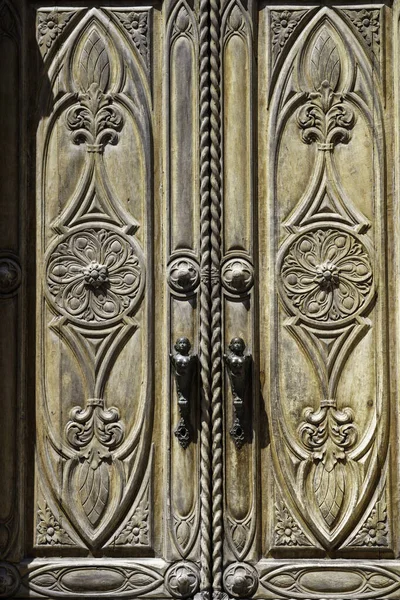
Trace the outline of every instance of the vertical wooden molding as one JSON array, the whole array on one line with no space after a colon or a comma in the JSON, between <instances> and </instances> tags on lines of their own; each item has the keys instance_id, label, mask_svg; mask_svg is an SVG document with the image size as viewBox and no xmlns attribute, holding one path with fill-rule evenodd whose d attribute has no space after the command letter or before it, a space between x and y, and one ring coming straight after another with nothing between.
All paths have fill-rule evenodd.
<instances>
[{"instance_id":1,"label":"vertical wooden molding","mask_svg":"<svg viewBox=\"0 0 400 600\"><path fill-rule=\"evenodd\" d=\"M211 537L212 533L211 466L211 373L210 365L211 353L211 309L210 280L211 257L210 252L211 219L210 204L210 160L211 156L210 123L210 41L209 37L210 23L210 0L200 0L199 17L200 52L199 82L200 94L200 235L201 250L200 262L201 268L200 299L200 353L201 403L201 457L200 464L201 476L200 480L201 490L201 521L200 556L201 578L200 589L204 599L210 597L212 585L212 548Z\"/></svg>"},{"instance_id":2,"label":"vertical wooden molding","mask_svg":"<svg viewBox=\"0 0 400 600\"><path fill-rule=\"evenodd\" d=\"M0 347L0 373L3 384L0 396L0 413L2 417L2 437L0 453L0 467L3 474L3 485L0 500L0 559L19 560L22 552L23 526L24 466L24 455L25 435L24 429L25 401L24 375L25 329L25 299L24 288L26 284L24 268L25 245L24 196L24 164L22 147L23 117L22 55L21 51L22 41L20 21L14 5L6 0L0 4L0 67L1 71L0 112L1 139L0 148L3 159L0 169L0 301L1 322Z\"/></svg>"},{"instance_id":3,"label":"vertical wooden molding","mask_svg":"<svg viewBox=\"0 0 400 600\"><path fill-rule=\"evenodd\" d=\"M170 517L166 522L166 536L171 546L171 558L194 558L198 553L198 544L200 521L200 447L198 441L198 432L200 424L199 411L198 345L199 341L198 306L200 291L200 252L199 143L199 109L198 105L199 89L199 43L198 26L195 13L185 0L180 0L173 5L167 20L165 48L165 78L167 137L166 151L167 257L167 281L168 311L167 320L170 360L169 406L170 410L169 425L168 484L169 490L166 507ZM174 356L179 356L179 343L175 349L176 340L187 339L186 347L191 346L186 364L190 372L185 391L180 386L182 367L177 370ZM186 393L188 406L184 412L178 403ZM189 472L193 480L189 486L187 480ZM184 362L186 354L180 356Z\"/></svg>"},{"instance_id":4,"label":"vertical wooden molding","mask_svg":"<svg viewBox=\"0 0 400 600\"><path fill-rule=\"evenodd\" d=\"M210 164L211 234L210 242L211 246L211 416L212 438L212 580L213 596L217 599L222 593L223 541L223 474L222 435L222 357L221 320L221 281L220 277L221 261L221 150L221 105L220 101L221 89L220 37L221 27L221 9L220 0L210 0L210 121L211 129L210 136L211 144L210 153L211 157Z\"/></svg>"},{"instance_id":5,"label":"vertical wooden molding","mask_svg":"<svg viewBox=\"0 0 400 600\"><path fill-rule=\"evenodd\" d=\"M245 8L239 0L233 0L225 6L222 17L221 50L222 97L221 101L223 166L222 173L223 200L222 207L223 238L222 245L222 279L223 347L228 358L232 339L241 338L246 346L244 354L250 364L245 373L242 418L238 418L234 405L234 391L229 381L228 368L224 370L224 462L226 470L224 500L224 529L226 544L226 560L242 560L257 557L254 545L257 523L257 475L258 435L257 370L256 302L254 258L257 251L257 229L254 222L255 203L254 178L256 158L254 152L254 97L252 5Z\"/></svg>"}]
</instances>

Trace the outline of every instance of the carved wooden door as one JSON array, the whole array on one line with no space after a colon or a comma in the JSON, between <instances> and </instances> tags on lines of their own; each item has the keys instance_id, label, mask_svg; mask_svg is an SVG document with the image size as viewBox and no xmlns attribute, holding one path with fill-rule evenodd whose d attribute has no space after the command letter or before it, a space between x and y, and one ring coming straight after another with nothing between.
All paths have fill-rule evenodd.
<instances>
[{"instance_id":1,"label":"carved wooden door","mask_svg":"<svg viewBox=\"0 0 400 600\"><path fill-rule=\"evenodd\" d=\"M227 353L224 392L224 493L219 505L224 517L224 555L223 586L230 596L244 598L333 599L400 598L397 434L398 404L397 345L398 283L398 4L368 5L317 3L290 5L242 3L235 1L221 7L221 43L222 227L222 339L226 349L232 338L242 337L248 349L234 341Z\"/></svg>"},{"instance_id":2,"label":"carved wooden door","mask_svg":"<svg viewBox=\"0 0 400 600\"><path fill-rule=\"evenodd\" d=\"M54 6L4 1L0 6L1 83L0 108L3 129L2 204L0 280L2 320L2 375L6 385L1 395L2 427L2 490L0 497L0 597L80 598L191 597L200 587L200 423L199 380L200 277L199 104L199 10L185 1L101 7L96 3Z\"/></svg>"},{"instance_id":3,"label":"carved wooden door","mask_svg":"<svg viewBox=\"0 0 400 600\"><path fill-rule=\"evenodd\" d=\"M0 272L2 415L0 522L0 597L6 598L301 599L400 599L398 484L399 190L399 4L282 4L234 0L168 0L164 2L35 4L18 0L0 2L0 175Z\"/></svg>"}]
</instances>

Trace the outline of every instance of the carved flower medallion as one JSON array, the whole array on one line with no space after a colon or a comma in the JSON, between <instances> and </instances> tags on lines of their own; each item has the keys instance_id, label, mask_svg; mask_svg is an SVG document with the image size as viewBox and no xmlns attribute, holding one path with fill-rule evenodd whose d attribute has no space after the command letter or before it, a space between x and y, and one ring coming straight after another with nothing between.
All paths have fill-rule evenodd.
<instances>
[{"instance_id":1,"label":"carved flower medallion","mask_svg":"<svg viewBox=\"0 0 400 600\"><path fill-rule=\"evenodd\" d=\"M319 229L299 236L289 247L283 259L280 270L285 298L291 307L309 319L325 322L336 322L359 312L366 303L372 289L373 274L370 259L366 248L355 236L343 231L330 229L326 230Z\"/></svg>"},{"instance_id":2,"label":"carved flower medallion","mask_svg":"<svg viewBox=\"0 0 400 600\"><path fill-rule=\"evenodd\" d=\"M246 260L242 258L232 258L225 263L222 269L221 277L224 288L233 295L240 295L249 291L254 283L254 273L253 266Z\"/></svg>"},{"instance_id":3,"label":"carved flower medallion","mask_svg":"<svg viewBox=\"0 0 400 600\"><path fill-rule=\"evenodd\" d=\"M167 279L170 286L173 290L179 293L185 294L193 292L197 287L200 281L200 277L199 268L196 262L190 258L184 257L177 258L172 261L169 266Z\"/></svg>"},{"instance_id":4,"label":"carved flower medallion","mask_svg":"<svg viewBox=\"0 0 400 600\"><path fill-rule=\"evenodd\" d=\"M247 598L252 596L256 591L258 584L258 578L257 571L250 565L246 563L233 563L224 571L224 586L228 594L236 598Z\"/></svg>"},{"instance_id":5,"label":"carved flower medallion","mask_svg":"<svg viewBox=\"0 0 400 600\"><path fill-rule=\"evenodd\" d=\"M193 563L187 561L183 561L174 564L167 572L165 577L166 587L170 591L171 595L177 598L188 598L193 596L197 592L199 585L199 574L197 568Z\"/></svg>"},{"instance_id":6,"label":"carved flower medallion","mask_svg":"<svg viewBox=\"0 0 400 600\"><path fill-rule=\"evenodd\" d=\"M136 248L129 238L113 231L102 228L85 230L70 234L56 246L49 256L47 268L47 279L48 289L52 300L60 312L80 321L94 323L113 319L132 310L140 294L143 283L143 265Z\"/></svg>"}]
</instances>

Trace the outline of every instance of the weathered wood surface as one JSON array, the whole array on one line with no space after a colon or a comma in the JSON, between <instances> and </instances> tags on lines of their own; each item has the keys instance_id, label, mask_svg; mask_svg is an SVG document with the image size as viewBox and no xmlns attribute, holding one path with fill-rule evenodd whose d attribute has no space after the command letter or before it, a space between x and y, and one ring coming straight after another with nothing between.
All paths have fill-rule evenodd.
<instances>
[{"instance_id":1,"label":"weathered wood surface","mask_svg":"<svg viewBox=\"0 0 400 600\"><path fill-rule=\"evenodd\" d=\"M0 525L0 597L75 598L305 598L354 599L400 598L398 475L399 197L399 3L338 6L204 0L195 4L182 0L131 6L86 4L51 6L3 0L0 5L0 111L2 160L0 164L0 367L3 383L0 404L2 417Z\"/></svg>"}]
</instances>

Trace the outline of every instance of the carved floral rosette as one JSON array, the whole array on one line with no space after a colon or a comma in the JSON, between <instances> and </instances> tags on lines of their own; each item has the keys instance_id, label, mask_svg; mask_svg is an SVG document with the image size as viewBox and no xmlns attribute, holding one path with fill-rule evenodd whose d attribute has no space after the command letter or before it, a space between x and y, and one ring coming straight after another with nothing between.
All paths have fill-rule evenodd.
<instances>
[{"instance_id":1,"label":"carved floral rosette","mask_svg":"<svg viewBox=\"0 0 400 600\"><path fill-rule=\"evenodd\" d=\"M47 284L48 296L59 312L75 322L89 326L104 323L108 325L134 310L140 300L144 285L144 269L142 253L133 239L108 227L100 226L95 228L75 230L57 241L55 247L50 250L47 261Z\"/></svg>"},{"instance_id":2,"label":"carved floral rosette","mask_svg":"<svg viewBox=\"0 0 400 600\"><path fill-rule=\"evenodd\" d=\"M367 471L361 461L374 443L375 423L371 415L369 423L358 417L357 406L364 401L362 392L347 405L339 384L347 362L361 340L376 326L375 318L380 315L374 310L378 290L377 253L384 250L376 243L378 232L361 210L359 199L342 184L338 163L342 158L341 148L352 145L357 127L367 128L375 144L380 144L371 125L373 110L375 122L379 122L379 111L371 99L374 93L370 88L369 105L360 100L354 82L356 68L365 68L365 58L357 44L352 48L345 39L351 37L346 22L328 9L322 9L305 29L301 47L291 67L293 74L287 78L298 90L279 114L279 100L273 99L272 120L277 128L276 137L283 136L288 120L298 129L297 151L302 152L302 144L314 148L313 168L300 196L281 223L283 235L276 257L276 276L279 299L279 325L296 340L299 350L311 364L316 378L314 406L303 405L297 423L285 424L283 398L279 395L274 406L281 422L273 435L280 449L277 470L283 489L287 488L294 504L316 539L325 548L336 547L344 542L355 513L360 517L374 491L368 483L376 476L378 465L372 455ZM383 443L380 433L375 443ZM366 81L369 71L363 71ZM276 99L282 91L276 90Z\"/></svg>"}]
</instances>

